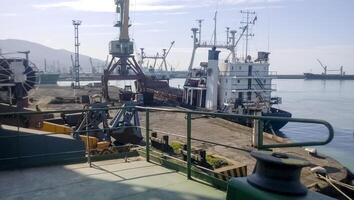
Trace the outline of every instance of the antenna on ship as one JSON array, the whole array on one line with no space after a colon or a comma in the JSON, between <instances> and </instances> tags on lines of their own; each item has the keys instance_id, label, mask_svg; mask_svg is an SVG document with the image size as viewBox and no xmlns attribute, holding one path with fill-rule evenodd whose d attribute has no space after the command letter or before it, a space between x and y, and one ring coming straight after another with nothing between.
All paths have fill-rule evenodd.
<instances>
[{"instance_id":1,"label":"antenna on ship","mask_svg":"<svg viewBox=\"0 0 354 200\"><path fill-rule=\"evenodd\" d=\"M230 51L230 55L227 57L232 56L232 61L235 62L236 60L236 55L235 48L237 44L243 35L245 31L245 30L242 32L240 37L236 42L236 35L237 31L236 30L232 30L231 31L229 27L226 27L227 36L226 40L227 40L225 44L217 44L216 30L217 26L217 12L216 10L214 17L214 32L212 37L214 41L209 40L211 41L209 43L205 42L202 43L201 32L202 23L203 19L197 19L196 21L198 22L199 28L193 28L191 29L192 33L193 44L193 48L191 60L188 69L188 78L191 74L191 71L193 66L196 50L199 48L211 48L215 47L219 49L226 49Z\"/></svg>"},{"instance_id":2,"label":"antenna on ship","mask_svg":"<svg viewBox=\"0 0 354 200\"><path fill-rule=\"evenodd\" d=\"M217 35L216 37L217 33L216 35L217 29L217 11L215 11L214 20L214 40L213 45L216 46L216 45Z\"/></svg>"},{"instance_id":3,"label":"antenna on ship","mask_svg":"<svg viewBox=\"0 0 354 200\"><path fill-rule=\"evenodd\" d=\"M244 16L245 14L245 21L241 21L241 24L245 24L245 28L246 32L245 37L246 41L245 48L245 56L247 60L248 54L248 43L249 37L253 37L255 35L249 32L249 25L254 25L257 18L256 13L253 11L245 11L241 10L241 12ZM253 19L251 22L251 17L253 17Z\"/></svg>"},{"instance_id":4,"label":"antenna on ship","mask_svg":"<svg viewBox=\"0 0 354 200\"><path fill-rule=\"evenodd\" d=\"M201 33L202 29L202 21L203 23L204 19L197 19L196 21L198 22L199 28L198 32L199 40L198 42L200 43L201 41L201 35L202 31Z\"/></svg>"},{"instance_id":5,"label":"antenna on ship","mask_svg":"<svg viewBox=\"0 0 354 200\"><path fill-rule=\"evenodd\" d=\"M226 27L226 42L227 46L229 43L230 37L229 39L230 27Z\"/></svg>"}]
</instances>

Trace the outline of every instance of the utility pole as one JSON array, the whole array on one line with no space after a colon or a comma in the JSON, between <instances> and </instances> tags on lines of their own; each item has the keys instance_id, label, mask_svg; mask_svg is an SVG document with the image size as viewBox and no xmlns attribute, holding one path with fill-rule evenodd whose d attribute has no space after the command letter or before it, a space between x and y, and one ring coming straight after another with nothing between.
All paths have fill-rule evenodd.
<instances>
[{"instance_id":1,"label":"utility pole","mask_svg":"<svg viewBox=\"0 0 354 200\"><path fill-rule=\"evenodd\" d=\"M78 28L81 24L82 22L79 20L73 20L74 32L74 43L75 48L74 61L73 72L74 70L74 88L80 88L80 69L79 52L79 45L80 47L79 38L79 32Z\"/></svg>"}]
</instances>

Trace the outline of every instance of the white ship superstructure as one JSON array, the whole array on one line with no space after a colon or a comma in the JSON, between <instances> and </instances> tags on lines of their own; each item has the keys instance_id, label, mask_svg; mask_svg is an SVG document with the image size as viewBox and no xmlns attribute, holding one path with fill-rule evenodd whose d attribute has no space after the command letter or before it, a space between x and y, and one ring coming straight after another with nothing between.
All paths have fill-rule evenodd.
<instances>
[{"instance_id":1,"label":"white ship superstructure","mask_svg":"<svg viewBox=\"0 0 354 200\"><path fill-rule=\"evenodd\" d=\"M277 99L271 97L271 93L276 90L275 84L272 84L272 80L276 72L269 72L269 67L268 58L269 52L258 52L258 58L254 61L248 60L245 62L238 61L234 63L226 62L220 66L219 83L219 91L218 95L219 103L221 109L231 111L238 114L245 114L244 110L261 110L266 113L271 105L277 103Z\"/></svg>"},{"instance_id":2,"label":"white ship superstructure","mask_svg":"<svg viewBox=\"0 0 354 200\"><path fill-rule=\"evenodd\" d=\"M214 43L201 42L201 24L202 20L198 20L199 24L199 28L192 28L193 36L193 50L192 57L189 68L189 73L184 86L183 100L184 106L214 111L218 111L238 114L263 115L291 117L290 113L272 107L272 105L281 103L281 98L276 97L272 97L271 93L276 90L276 85L272 83L272 79L276 76L275 72L270 71L269 56L270 52L258 52L257 58L253 59L248 53L248 40L250 36L254 36L248 30L250 26L254 24L257 18L254 12L245 11L246 19L240 33L236 40L236 31L226 28L227 38L226 43L220 45L216 41L216 16L215 14ZM193 64L196 52L198 48L206 48L210 49L208 53L208 62L201 62L199 68L193 68ZM235 49L242 38L245 38L246 45L245 58L237 58ZM229 56L225 59L219 59L220 50L227 50ZM287 123L274 123L272 129L278 130Z\"/></svg>"}]
</instances>

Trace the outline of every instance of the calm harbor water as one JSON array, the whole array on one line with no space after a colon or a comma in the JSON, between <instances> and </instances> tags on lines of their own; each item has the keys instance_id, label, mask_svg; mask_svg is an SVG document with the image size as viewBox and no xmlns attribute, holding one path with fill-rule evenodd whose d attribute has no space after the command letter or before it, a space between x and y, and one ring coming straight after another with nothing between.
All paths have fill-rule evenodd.
<instances>
[{"instance_id":1,"label":"calm harbor water","mask_svg":"<svg viewBox=\"0 0 354 200\"><path fill-rule=\"evenodd\" d=\"M283 101L279 107L292 113L294 117L321 119L325 120L332 124L335 130L335 136L333 141L329 145L318 147L320 151L338 160L349 169L354 172L354 144L354 81L350 80L328 80L324 81L320 80L290 80L284 79L282 80L273 80L277 85L277 92L274 92L274 95L282 97ZM327 133L323 127L315 126L308 124L298 124L290 123L282 129L290 139L297 141L305 141L324 138Z\"/></svg>"},{"instance_id":2,"label":"calm harbor water","mask_svg":"<svg viewBox=\"0 0 354 200\"><path fill-rule=\"evenodd\" d=\"M292 113L293 117L300 118L320 119L325 120L332 124L335 130L335 136L331 143L325 146L316 147L320 152L330 156L341 162L345 166L353 172L354 172L354 142L354 81L348 80L343 81L335 80L328 80L324 81L318 80L286 79L279 79L272 82L277 85L277 91L271 95L282 97L282 104L276 107ZM299 142L325 140L328 133L325 127L311 124L295 123L288 123L282 130L285 135L295 142ZM170 85L176 87L182 87L184 83L184 79L174 79L170 81Z\"/></svg>"},{"instance_id":3,"label":"calm harbor water","mask_svg":"<svg viewBox=\"0 0 354 200\"><path fill-rule=\"evenodd\" d=\"M296 80L284 79L280 80L274 80L273 83L277 85L277 91L272 95L282 97L282 104L276 107L291 112L295 118L303 118L322 119L331 123L335 130L335 136L333 141L326 146L316 147L320 152L330 156L338 160L349 169L354 172L354 142L354 81L345 80L345 81L328 80L324 81L318 80ZM328 133L324 127L310 124L288 123L282 130L286 137L298 142L324 140ZM174 87L182 87L184 83L184 79L172 79L169 84ZM109 83L123 88L126 85L133 85L132 81L119 81ZM70 85L70 83L62 82L58 85ZM84 85L89 83L83 82Z\"/></svg>"}]
</instances>

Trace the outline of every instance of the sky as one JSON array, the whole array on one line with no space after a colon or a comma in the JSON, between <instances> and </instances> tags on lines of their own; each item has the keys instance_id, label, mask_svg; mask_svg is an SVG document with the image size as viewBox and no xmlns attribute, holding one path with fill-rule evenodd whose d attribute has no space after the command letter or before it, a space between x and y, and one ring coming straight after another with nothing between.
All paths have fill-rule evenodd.
<instances>
[{"instance_id":1,"label":"sky","mask_svg":"<svg viewBox=\"0 0 354 200\"><path fill-rule=\"evenodd\" d=\"M137 50L144 47L147 54L154 54L164 48L168 48L172 40L176 42L168 58L168 63L178 70L187 69L190 60L192 48L191 28L197 26L196 19L203 19L202 36L204 41L210 41L212 37L214 12L218 10L217 33L217 40L224 43L226 36L225 27L230 27L240 32L242 16L239 10L251 10L257 12L257 20L252 30L254 36L250 41L250 53L254 58L258 51L271 51L270 58L271 70L281 74L300 74L304 72L323 72L316 59L320 59L330 69L338 69L342 64L347 74L354 73L354 0L130 0L130 20L132 24L130 31L130 35L134 40ZM80 32L81 53L104 60L108 54L108 42L118 38L118 29L113 27L113 23L116 18L114 0L0 0L0 39L21 39L39 43L53 48L73 51L74 44L72 19L82 20ZM196 62L205 61L207 55L205 49L197 52ZM239 56L243 56L244 40L238 45L237 52Z\"/></svg>"}]
</instances>

